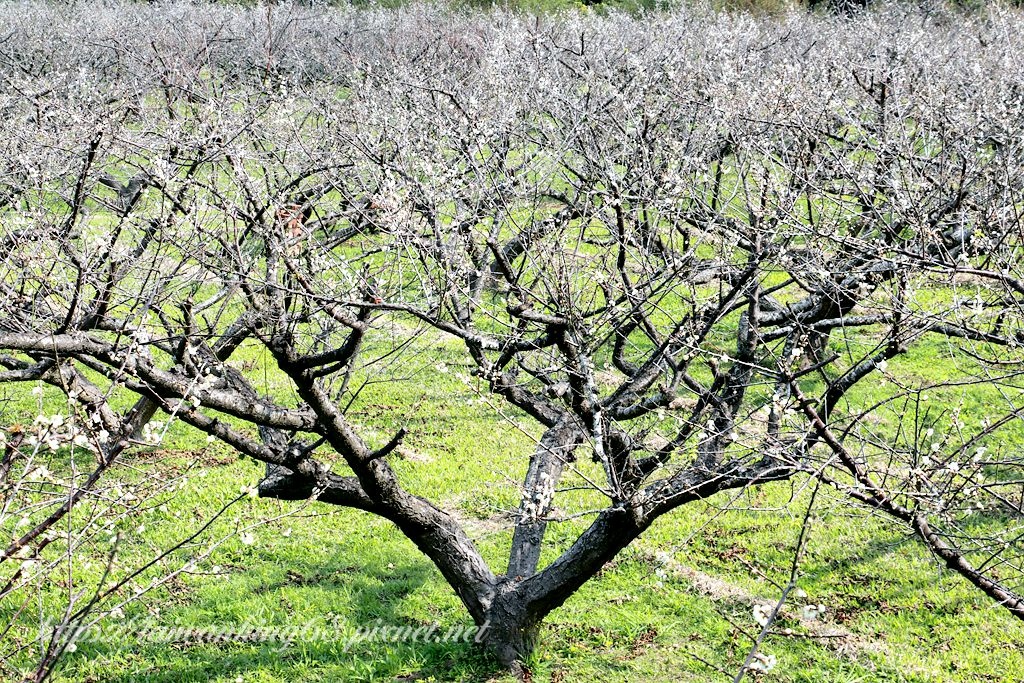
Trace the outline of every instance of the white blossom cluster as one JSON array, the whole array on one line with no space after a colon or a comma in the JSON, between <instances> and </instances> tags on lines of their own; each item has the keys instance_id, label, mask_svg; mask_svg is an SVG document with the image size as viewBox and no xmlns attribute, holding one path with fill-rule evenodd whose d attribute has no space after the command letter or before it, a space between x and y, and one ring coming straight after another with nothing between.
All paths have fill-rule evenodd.
<instances>
[{"instance_id":1,"label":"white blossom cluster","mask_svg":"<svg viewBox=\"0 0 1024 683\"><path fill-rule=\"evenodd\" d=\"M85 429L81 422L74 419L70 419L62 413L48 415L38 414L31 425L30 433L24 438L24 444L30 448L44 447L50 451L56 451L63 447L73 447L89 449L93 448L90 438L91 430ZM98 438L104 438L101 432L96 434Z\"/></svg>"}]
</instances>

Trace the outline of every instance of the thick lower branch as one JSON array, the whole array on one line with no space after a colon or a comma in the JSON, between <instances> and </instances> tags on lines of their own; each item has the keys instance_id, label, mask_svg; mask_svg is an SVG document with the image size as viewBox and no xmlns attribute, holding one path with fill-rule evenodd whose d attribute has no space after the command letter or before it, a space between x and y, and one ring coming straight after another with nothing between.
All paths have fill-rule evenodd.
<instances>
[{"instance_id":1,"label":"thick lower branch","mask_svg":"<svg viewBox=\"0 0 1024 683\"><path fill-rule=\"evenodd\" d=\"M401 487L394 471L383 458L377 458L355 432L327 392L294 363L295 353L285 344L279 341L270 346L280 366L292 379L300 396L318 417L318 422L328 443L347 461L365 494L378 509L378 513L394 522L409 539L435 564L474 618L481 624L493 597L496 579L477 549L455 518L423 498L410 494Z\"/></svg>"},{"instance_id":2,"label":"thick lower branch","mask_svg":"<svg viewBox=\"0 0 1024 683\"><path fill-rule=\"evenodd\" d=\"M380 514L385 512L368 497L355 477L344 477L327 471L320 478L296 472L286 467L278 465L268 465L267 475L260 483L258 489L260 496L282 500L307 500L313 498L319 502L358 509Z\"/></svg>"},{"instance_id":3,"label":"thick lower branch","mask_svg":"<svg viewBox=\"0 0 1024 683\"><path fill-rule=\"evenodd\" d=\"M947 567L958 573L1013 614L1017 618L1024 620L1024 598L1006 587L986 576L971 565L960 550L946 543L938 534L933 531L923 515L917 514L913 519L911 524L915 532L935 555L944 561Z\"/></svg>"}]
</instances>

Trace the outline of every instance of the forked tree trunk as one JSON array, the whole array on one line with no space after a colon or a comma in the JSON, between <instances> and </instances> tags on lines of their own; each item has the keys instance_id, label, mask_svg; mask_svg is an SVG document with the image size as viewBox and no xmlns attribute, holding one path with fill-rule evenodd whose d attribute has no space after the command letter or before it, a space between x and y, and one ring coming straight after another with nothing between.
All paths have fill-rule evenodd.
<instances>
[{"instance_id":1,"label":"forked tree trunk","mask_svg":"<svg viewBox=\"0 0 1024 683\"><path fill-rule=\"evenodd\" d=\"M522 605L518 604L514 595L508 592L507 597L496 598L487 614L488 620L483 626L481 642L496 658L502 666L517 673L521 673L523 664L536 647L540 632L541 620L528 615Z\"/></svg>"},{"instance_id":2,"label":"forked tree trunk","mask_svg":"<svg viewBox=\"0 0 1024 683\"><path fill-rule=\"evenodd\" d=\"M568 550L541 571L526 579L515 577L500 577L485 613L486 627L481 638L482 643L504 667L521 674L522 666L537 645L543 619L560 606L645 529L653 518L638 526L631 515L615 509L601 513ZM706 495L705 491L696 491L695 495Z\"/></svg>"}]
</instances>

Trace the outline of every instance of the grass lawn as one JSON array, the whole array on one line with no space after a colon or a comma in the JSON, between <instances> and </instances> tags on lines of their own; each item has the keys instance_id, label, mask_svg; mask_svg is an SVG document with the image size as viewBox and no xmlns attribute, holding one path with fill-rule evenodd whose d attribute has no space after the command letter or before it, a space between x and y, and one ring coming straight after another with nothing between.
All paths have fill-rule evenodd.
<instances>
[{"instance_id":1,"label":"grass lawn","mask_svg":"<svg viewBox=\"0 0 1024 683\"><path fill-rule=\"evenodd\" d=\"M361 628L439 624L439 632L471 624L457 599L431 564L387 522L364 513L316 504L254 499L239 492L258 483L262 468L173 424L160 447L128 457L113 476L131 482L156 475L174 483L174 492L141 504L116 525L123 536L110 577L119 577L190 534L230 501L237 499L204 535L122 589L125 597L218 542L207 558L98 623L118 636L105 641L83 642L65 659L55 681L510 681L471 644L399 642L355 638ZM758 631L752 607L774 604L788 577L793 550L810 494L807 481L796 480L686 507L660 521L550 617L530 665L535 681L696 681L732 679ZM779 660L764 681L1020 681L1024 675L1024 627L937 563L901 530L834 497L819 494L799 587L762 649ZM405 448L392 460L409 487L456 512L498 570L511 536L506 513L519 499L510 481L520 477L537 428L521 415L499 412L462 379L452 348L424 339L416 364L403 366L401 380L367 385L349 414L372 442L386 442L399 414L410 427ZM27 599L15 636L28 642L38 634L38 623L65 603L69 585L64 580L33 596L15 595L0 608L6 617ZM101 537L80 555L73 573L76 591L95 585L110 551L109 537ZM549 533L552 554L570 543L585 521L555 525ZM903 370L926 381L936 363L932 352L907 357ZM8 410L21 415L34 409L25 387L8 388ZM253 636L276 628L307 630L290 643ZM288 390L268 369L261 390L281 396ZM825 605L824 617L812 621L800 616L803 605ZM262 373L261 355L251 348L240 360ZM228 642L206 642L210 633L234 631ZM156 637L178 628L174 638Z\"/></svg>"}]
</instances>

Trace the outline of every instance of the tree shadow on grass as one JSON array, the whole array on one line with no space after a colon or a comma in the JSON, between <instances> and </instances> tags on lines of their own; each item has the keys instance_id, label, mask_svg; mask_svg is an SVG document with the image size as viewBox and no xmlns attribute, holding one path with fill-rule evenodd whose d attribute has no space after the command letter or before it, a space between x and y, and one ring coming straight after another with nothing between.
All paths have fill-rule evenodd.
<instances>
[{"instance_id":1,"label":"tree shadow on grass","mask_svg":"<svg viewBox=\"0 0 1024 683\"><path fill-rule=\"evenodd\" d=\"M265 556L256 565L222 577L212 586L199 584L192 602L169 609L161 617L120 624L127 627L119 642L85 642L61 665L55 680L93 681L107 683L165 683L221 681L347 681L404 680L483 681L500 670L472 641L472 624L466 615L425 609L421 606L402 604L410 596L426 588L428 600L435 589L426 584L437 580L436 571L426 560L407 556L400 563L395 552L372 560L342 556L326 562ZM436 623L418 618L427 611L438 618Z\"/></svg>"}]
</instances>

